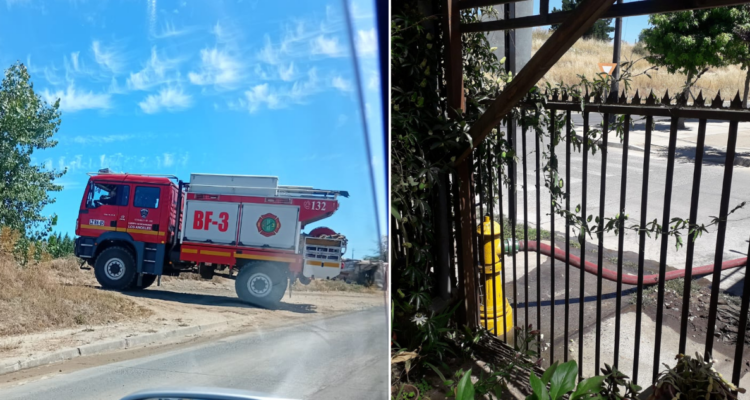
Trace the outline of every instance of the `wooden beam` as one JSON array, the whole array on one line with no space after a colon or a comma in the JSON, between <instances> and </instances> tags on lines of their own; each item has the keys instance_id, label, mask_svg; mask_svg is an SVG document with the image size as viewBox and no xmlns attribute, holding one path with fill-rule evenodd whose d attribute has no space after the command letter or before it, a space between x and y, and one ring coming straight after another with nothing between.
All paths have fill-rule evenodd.
<instances>
[{"instance_id":1,"label":"wooden beam","mask_svg":"<svg viewBox=\"0 0 750 400\"><path fill-rule=\"evenodd\" d=\"M698 9L721 7L750 3L750 0L645 0L615 5L599 18L615 18ZM559 12L544 15L537 15L505 20L489 21L462 25L460 30L464 33L477 32L484 32L535 27L559 24L563 22L578 10Z\"/></svg>"},{"instance_id":2,"label":"wooden beam","mask_svg":"<svg viewBox=\"0 0 750 400\"><path fill-rule=\"evenodd\" d=\"M551 36L493 102L477 122L473 124L469 132L472 138L473 147L478 146L507 113L521 101L528 92L544 75L569 49L607 10L616 0L586 0L576 8L573 13ZM468 148L455 162L459 164L470 155L473 148Z\"/></svg>"},{"instance_id":3,"label":"wooden beam","mask_svg":"<svg viewBox=\"0 0 750 400\"><path fill-rule=\"evenodd\" d=\"M484 7L498 5L500 4L513 3L521 1L531 1L529 0L461 0L459 3L459 8L464 9Z\"/></svg>"},{"instance_id":4,"label":"wooden beam","mask_svg":"<svg viewBox=\"0 0 750 400\"><path fill-rule=\"evenodd\" d=\"M465 111L465 102L463 86L462 57L462 49L460 25L460 12L458 0L444 0L444 26L446 27L445 42L446 77L447 87L447 98L449 107L460 112Z\"/></svg>"},{"instance_id":5,"label":"wooden beam","mask_svg":"<svg viewBox=\"0 0 750 400\"><path fill-rule=\"evenodd\" d=\"M459 198L460 228L461 252L459 258L462 268L463 276L462 276L465 300L464 304L465 308L466 323L470 328L478 327L479 321L478 294L476 276L474 250L474 222L472 216L472 209L474 206L471 193L473 184L472 179L472 161L470 157L469 160L460 164L457 169L459 181Z\"/></svg>"}]
</instances>

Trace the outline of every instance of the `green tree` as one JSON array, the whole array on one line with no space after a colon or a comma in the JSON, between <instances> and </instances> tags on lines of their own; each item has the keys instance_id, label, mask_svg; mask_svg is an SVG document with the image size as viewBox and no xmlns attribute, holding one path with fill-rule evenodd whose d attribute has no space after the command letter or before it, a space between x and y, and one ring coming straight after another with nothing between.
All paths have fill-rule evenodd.
<instances>
[{"instance_id":1,"label":"green tree","mask_svg":"<svg viewBox=\"0 0 750 400\"><path fill-rule=\"evenodd\" d=\"M745 4L742 7L735 26L733 32L744 45L744 52L739 52L736 58L736 62L740 64L742 69L747 71L744 84L743 99L743 107L748 108L748 94L750 91L750 5Z\"/></svg>"},{"instance_id":2,"label":"green tree","mask_svg":"<svg viewBox=\"0 0 750 400\"><path fill-rule=\"evenodd\" d=\"M583 38L590 39L594 39L604 41L609 41L613 39L608 35L615 30L611 25L613 19L601 19L595 22L591 28L584 33ZM562 0L562 9L553 8L552 12L571 11L575 9L583 0ZM550 29L555 30L560 26L558 25L552 25Z\"/></svg>"},{"instance_id":3,"label":"green tree","mask_svg":"<svg viewBox=\"0 0 750 400\"><path fill-rule=\"evenodd\" d=\"M60 123L59 100L51 107L35 93L26 67L20 63L15 63L6 70L0 88L0 224L19 231L24 235L45 236L56 222L56 216L43 216L42 212L45 206L55 202L49 194L63 189L53 181L65 173L33 164L31 157L35 150L52 148L58 143L51 137L57 132Z\"/></svg>"},{"instance_id":4,"label":"green tree","mask_svg":"<svg viewBox=\"0 0 750 400\"><path fill-rule=\"evenodd\" d=\"M691 89L700 77L713 67L722 67L735 63L747 53L747 45L732 30L747 16L747 11L738 6L651 15L649 19L650 27L642 32L643 41L649 54L647 58L652 64L665 67L671 73L680 72L686 76L683 92L687 98L691 95Z\"/></svg>"}]
</instances>

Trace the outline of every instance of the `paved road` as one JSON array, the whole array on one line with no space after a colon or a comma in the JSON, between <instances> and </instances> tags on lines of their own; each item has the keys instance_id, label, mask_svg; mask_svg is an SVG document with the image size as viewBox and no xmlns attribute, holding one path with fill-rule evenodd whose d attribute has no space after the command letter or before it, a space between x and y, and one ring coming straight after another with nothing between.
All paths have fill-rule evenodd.
<instances>
[{"instance_id":1,"label":"paved road","mask_svg":"<svg viewBox=\"0 0 750 400\"><path fill-rule=\"evenodd\" d=\"M748 205L731 216L727 225L727 232L724 250L724 261L746 256L750 234L750 225L746 224L750 216L750 168L735 166L730 199L730 207L749 200ZM680 148L677 152L674 174L670 216L689 217L694 165L694 149ZM701 181L698 223L709 223L712 216L718 215L724 169L723 164L704 162ZM644 152L630 150L627 166L626 204L625 213L630 217L627 226L640 223L641 208ZM647 212L647 221L662 220L667 164L666 153L651 154ZM605 217L613 217L618 213L622 170L623 149L609 147L606 174ZM601 170L601 153L588 157L587 215L599 216ZM527 132L527 147L528 213L531 227L536 225L535 148L533 132ZM713 263L716 249L717 227L713 226L710 230L696 241L694 267ZM574 150L571 157L571 182L572 187L571 206L573 210L582 200L583 154ZM722 274L721 288L737 293L741 292L741 282L745 272L737 269L726 271ZM676 268L685 268L686 246L676 251L674 239L669 240L667 264ZM550 230L550 196L541 178L541 227ZM518 181L518 220L523 221L523 203L521 159L522 155L521 133L519 128L518 149L519 158ZM645 259L658 261L662 241L651 238L646 241ZM638 235L630 230L625 236L624 250L638 252ZM554 149L558 155L560 176L565 177L564 141ZM606 234L604 242L606 248L617 249L617 237L613 234ZM564 235L564 219L559 216L555 217L555 231ZM582 117L574 113L573 118L578 134L582 134ZM597 126L602 117L596 114L591 114L591 126ZM508 213L507 196L504 191L504 213ZM667 122L657 122L657 129L662 129ZM595 245L598 241L595 237L588 242ZM539 148L545 149L548 144L542 143ZM542 156L540 163L545 164Z\"/></svg>"},{"instance_id":2,"label":"paved road","mask_svg":"<svg viewBox=\"0 0 750 400\"><path fill-rule=\"evenodd\" d=\"M36 381L12 388L0 387L0 398L8 400L18 399L31 400L99 400L118 399L137 390L167 386L208 386L241 389L265 393L280 397L306 399L386 399L388 395L388 341L386 313L381 307L369 310L315 321L303 326L296 326L257 332L221 339L211 343L151 356L87 369Z\"/></svg>"}]
</instances>

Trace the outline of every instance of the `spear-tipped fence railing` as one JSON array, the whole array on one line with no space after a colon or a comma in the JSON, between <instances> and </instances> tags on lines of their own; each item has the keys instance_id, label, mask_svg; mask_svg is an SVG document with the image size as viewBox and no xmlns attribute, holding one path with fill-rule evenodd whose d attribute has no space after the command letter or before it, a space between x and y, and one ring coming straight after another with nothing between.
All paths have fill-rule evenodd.
<instances>
[{"instance_id":1,"label":"spear-tipped fence railing","mask_svg":"<svg viewBox=\"0 0 750 400\"><path fill-rule=\"evenodd\" d=\"M519 137L507 137L509 148L523 150L514 162L501 161L500 148L478 147L473 154L475 209L471 215L479 224L479 218L488 215L494 220L507 218L511 231L505 237L528 242L529 204L527 134L534 134L535 166L535 219L537 230L545 219L551 223L552 249L557 245L566 256L558 258L563 265L551 262L548 267L537 263L535 301L529 297L530 281L528 246L524 250L522 271L514 253L503 258L502 282L514 310L514 324L533 324L534 328L550 334L551 346L544 355L548 362L568 360L571 340L577 339L579 374L583 373L585 346L594 346L594 367L598 375L603 360L621 369L631 366L631 378L636 382L655 381L661 365L660 359L664 330L665 281L667 277L669 236L677 139L680 119L698 120L698 127L690 201L689 226L697 224L707 126L709 122L728 122L728 131L719 204L700 204L709 216L718 214L714 262L716 266L724 264L725 244L739 123L750 122L750 110L744 109L738 92L727 104L719 93L710 101L701 93L690 102L684 93L674 98L667 93L660 99L652 92L643 99L638 91L631 97L611 93L607 96L586 93L583 98L556 91L522 102L516 112L522 115L543 112L552 117L561 116L559 149L553 145L548 148L564 159L565 171L563 197L550 198L550 209L561 212L543 215L540 207L543 172L540 166L540 133L523 121ZM604 337L602 333L603 268L596 268L595 322L593 327L584 326L584 318L591 313L583 306L586 301L584 265L587 251L585 240L580 243L580 280L578 289L572 287L570 247L578 240L571 241L571 216L577 211L571 209L571 142L582 144L580 218L587 219L586 205L597 205L602 226L605 216L639 211L626 204L626 192L640 190L640 228L638 232L637 284L631 291L636 295L633 352L620 350L622 321L624 222L614 226L618 233L617 247L614 337ZM662 204L654 343L643 343L644 284L653 284L652 280L644 283L645 248L647 237L648 191L661 189ZM655 161L651 153L654 117L668 117L670 122L666 161L666 179L662 188L655 188L650 171ZM750 297L750 283L744 279L732 380L737 385L742 374ZM607 165L609 123L611 115L621 116L621 165ZM684 279L679 326L679 353L685 353L687 344L692 279ZM720 290L719 284L712 284L711 288L704 353L710 354L714 351L716 321ZM629 158L631 123L635 117L645 117L645 140L642 160ZM564 282L564 300L560 300L564 323L555 325L554 312L556 297L554 281ZM602 113L602 135L597 142L589 143L591 113ZM644 350L653 351L653 370L649 380L638 370L639 358L647 354ZM627 187L628 165L642 167L642 187ZM598 199L588 199L588 174L601 173ZM692 274L695 246L692 237L687 240L685 270L688 277ZM619 189L619 209L606 209L605 197L606 189ZM592 144L600 151L601 170L589 171L589 151ZM549 293L551 318L544 322L540 313L542 292ZM582 143L573 136L572 113L580 113L582 118ZM604 360L600 352L604 341L613 341L614 359ZM604 242L601 229L595 237L598 241L598 267L603 266ZM567 214L564 225L556 225L563 231L555 243L554 216ZM495 299L485 299L479 284L480 302L501 311L504 305L494 305ZM473 229L476 256L482 249L482 234ZM552 279L550 286L543 287L541 272L562 275ZM607 182L607 172L621 172L620 182ZM720 282L722 269L716 267L711 274L712 282ZM496 328L505 330L504 319L491 317ZM589 329L594 330L594 340L587 344L583 334ZM479 262L483 257L477 257L474 269L476 278L481 277ZM509 131L507 120L497 127L498 134ZM457 266L462 270L468 267L461 265L460 249L456 250ZM523 224L522 238L516 238L516 224ZM741 268L747 277L750 267L745 260ZM517 171L522 173L522 186L517 188ZM578 316L573 316L571 306L578 302ZM540 248L540 232L536 231L536 249ZM533 303L537 309L535 317L528 312ZM557 336L558 352L555 352L555 329L561 334ZM458 288L462 289L463 275L459 275ZM503 215L503 197L509 214ZM740 233L750 238L750 228ZM750 196L744 186L737 189ZM520 211L524 221L517 221ZM459 194L454 189L453 201ZM503 173L510 176L504 182Z\"/></svg>"}]
</instances>

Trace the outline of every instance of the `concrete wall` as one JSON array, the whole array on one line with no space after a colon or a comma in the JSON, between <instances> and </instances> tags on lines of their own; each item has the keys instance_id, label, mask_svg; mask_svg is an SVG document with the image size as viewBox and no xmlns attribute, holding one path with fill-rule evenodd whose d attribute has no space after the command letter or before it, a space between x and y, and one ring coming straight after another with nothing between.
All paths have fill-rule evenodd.
<instances>
[{"instance_id":1,"label":"concrete wall","mask_svg":"<svg viewBox=\"0 0 750 400\"><path fill-rule=\"evenodd\" d=\"M516 29L516 60L515 71L520 71L523 66L528 62L531 56L532 28ZM505 36L504 31L497 31L488 33L488 39L492 47L497 47L495 54L499 61L505 56ZM533 0L525 0L516 3L516 17L529 16L533 14ZM497 18L502 19L504 12L504 5L498 5L494 7L498 14ZM497 17L486 17L486 20L493 20Z\"/></svg>"}]
</instances>

